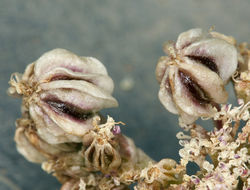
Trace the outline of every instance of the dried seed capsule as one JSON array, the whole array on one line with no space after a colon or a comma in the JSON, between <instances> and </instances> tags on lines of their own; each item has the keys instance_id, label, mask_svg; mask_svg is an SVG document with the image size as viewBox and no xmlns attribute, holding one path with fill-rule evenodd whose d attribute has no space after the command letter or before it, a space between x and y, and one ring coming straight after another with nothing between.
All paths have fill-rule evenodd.
<instances>
[{"instance_id":1,"label":"dried seed capsule","mask_svg":"<svg viewBox=\"0 0 250 190\"><path fill-rule=\"evenodd\" d=\"M10 95L19 95L23 96L23 106L31 119L34 120L38 134L42 139L51 144L55 144L67 142L80 142L83 135L92 128L92 118L96 115L98 115L98 111L104 108L114 107L118 105L117 101L111 96L113 89L113 81L108 75L106 70L102 63L96 59L91 57L80 57L66 50L60 49L56 49L43 54L38 60L27 67L23 75L13 74L10 83L11 86L8 91Z\"/></svg>"},{"instance_id":2,"label":"dried seed capsule","mask_svg":"<svg viewBox=\"0 0 250 190\"><path fill-rule=\"evenodd\" d=\"M120 128L114 120L109 116L106 123L96 126L96 128L88 133L83 137L83 145L82 154L85 159L85 163L86 167L89 171L100 171L103 173L112 175L113 172L117 172L122 168L122 164L132 167L139 161L141 155L146 161L147 156L143 156L143 152L135 146L134 142L129 138L121 134Z\"/></svg>"},{"instance_id":3,"label":"dried seed capsule","mask_svg":"<svg viewBox=\"0 0 250 190\"><path fill-rule=\"evenodd\" d=\"M168 43L164 49L169 56L167 57L162 57L156 67L156 77L160 84L159 98L162 104L171 112L176 114L180 114L181 122L185 124L192 124L197 118L202 116L207 117L216 112L216 107L221 103L226 103L228 96L224 86L235 71L237 66L237 52L234 46L219 36L209 33L205 33L200 29L193 29L179 35L176 43Z\"/></svg>"},{"instance_id":4,"label":"dried seed capsule","mask_svg":"<svg viewBox=\"0 0 250 190\"><path fill-rule=\"evenodd\" d=\"M101 171L104 173L108 173L112 171L114 171L120 166L121 162L120 154L119 153L116 149L116 148L112 146L109 142L104 139L100 139L96 138L98 139L94 139L90 146L87 149L84 153L85 163L87 168L91 168L89 169L96 171Z\"/></svg>"},{"instance_id":5,"label":"dried seed capsule","mask_svg":"<svg viewBox=\"0 0 250 190\"><path fill-rule=\"evenodd\" d=\"M15 135L15 139L17 146L18 151L28 160L32 162L38 163L42 163L48 159L54 159L58 157L62 154L65 154L73 152L77 150L79 145L79 143L72 143L50 144L40 138L37 133L34 122L30 119L25 118L21 118L16 121L17 130L16 131Z\"/></svg>"},{"instance_id":6,"label":"dried seed capsule","mask_svg":"<svg viewBox=\"0 0 250 190\"><path fill-rule=\"evenodd\" d=\"M15 134L15 140L17 145L17 149L19 153L23 155L26 159L30 161L30 162L41 163L47 160L47 159L39 150L34 147L26 136L25 133L25 128L21 127L18 127Z\"/></svg>"}]
</instances>

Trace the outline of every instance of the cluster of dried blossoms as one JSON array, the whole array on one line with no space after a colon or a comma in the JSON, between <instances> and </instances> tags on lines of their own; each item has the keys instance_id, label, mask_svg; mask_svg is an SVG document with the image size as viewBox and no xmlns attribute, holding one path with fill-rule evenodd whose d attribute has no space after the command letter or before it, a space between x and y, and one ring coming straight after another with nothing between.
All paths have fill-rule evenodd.
<instances>
[{"instance_id":1,"label":"cluster of dried blossoms","mask_svg":"<svg viewBox=\"0 0 250 190\"><path fill-rule=\"evenodd\" d=\"M53 174L62 184L61 190L111 189L115 190L128 189L130 185L136 183L134 190L155 190L168 189L172 190L189 189L250 189L250 183L250 123L249 119L250 69L250 51L246 43L237 45L234 39L219 33L211 31L206 33L199 29L193 29L179 35L176 43L168 43L164 48L168 56L162 57L156 67L156 77L160 84L159 99L167 110L180 116L179 122L188 134L181 132L176 135L183 147L179 152L181 159L179 165L173 159L163 159L159 162L155 162L141 150L135 146L132 140L120 133L122 122L116 122L110 117L105 118L100 115L99 111L104 108L114 107L118 105L116 100L112 97L113 83L102 63L92 57L80 57L68 51L61 49L55 49L45 54L27 67L23 75L14 72L11 78L8 93L13 96L21 96L23 100L22 107L22 117L16 121L16 130L15 139L18 151L30 161L42 164L42 168L49 173ZM225 86L232 75L235 86L235 90L239 99L239 107L234 107L226 103L228 97ZM211 132L194 123L200 117L204 119L213 119L216 127ZM189 176L186 172L186 167L189 162L194 162L201 168L196 174ZM239 133L240 122L244 124Z\"/></svg>"}]
</instances>

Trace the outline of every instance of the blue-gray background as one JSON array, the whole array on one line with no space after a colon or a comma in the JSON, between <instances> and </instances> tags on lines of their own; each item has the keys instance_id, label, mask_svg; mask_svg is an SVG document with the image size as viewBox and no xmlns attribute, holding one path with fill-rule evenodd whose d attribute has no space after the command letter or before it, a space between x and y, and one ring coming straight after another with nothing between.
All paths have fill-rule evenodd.
<instances>
[{"instance_id":1,"label":"blue-gray background","mask_svg":"<svg viewBox=\"0 0 250 190\"><path fill-rule=\"evenodd\" d=\"M26 65L35 60L43 53L56 47L65 48L79 55L96 57L104 63L115 83L114 96L118 99L120 106L116 109L106 110L102 113L112 115L116 120L126 122L126 126L122 128L123 132L134 139L137 146L141 147L148 154L156 160L166 157L179 159L178 153L179 145L175 136L179 129L176 117L164 110L157 97L159 87L155 79L154 71L158 58L163 55L162 44L166 41L176 39L179 33L194 27L200 27L207 30L212 26L218 31L235 37L240 42L246 40L249 44L250 22L250 0L244 0L118 0L56 0L52 1L46 0L37 1L31 0L0 0L0 115L0 189L27 190L59 189L60 185L55 179L41 170L40 166L27 162L22 156L17 153L13 139L15 128L14 123L16 118L20 117L20 99L12 99L6 95L10 74L14 72L23 72ZM134 87L129 91L124 91L119 84L126 76L134 80Z\"/></svg>"}]
</instances>

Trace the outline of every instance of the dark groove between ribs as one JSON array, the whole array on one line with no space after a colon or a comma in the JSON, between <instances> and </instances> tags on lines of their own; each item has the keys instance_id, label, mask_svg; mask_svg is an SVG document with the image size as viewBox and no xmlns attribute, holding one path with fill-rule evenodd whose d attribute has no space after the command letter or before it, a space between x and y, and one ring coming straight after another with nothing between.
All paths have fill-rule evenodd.
<instances>
[{"instance_id":1,"label":"dark groove between ribs","mask_svg":"<svg viewBox=\"0 0 250 190\"><path fill-rule=\"evenodd\" d=\"M186 57L190 58L192 60L196 61L202 64L211 70L217 73L218 75L219 73L219 71L217 66L212 58L205 57L201 56L190 55Z\"/></svg>"},{"instance_id":2,"label":"dark groove between ribs","mask_svg":"<svg viewBox=\"0 0 250 190\"><path fill-rule=\"evenodd\" d=\"M61 113L63 113L69 115L69 116L79 120L84 120L84 121L88 119L93 116L93 112L89 111L83 110L82 109L70 104L62 102L63 101L57 100L45 100L46 103L56 112L60 114Z\"/></svg>"},{"instance_id":3,"label":"dark groove between ribs","mask_svg":"<svg viewBox=\"0 0 250 190\"><path fill-rule=\"evenodd\" d=\"M51 77L49 81L53 81L64 80L78 80L87 81L85 82L93 83L93 81L89 79L83 79L80 77L76 77L64 75L56 75L52 77Z\"/></svg>"},{"instance_id":4,"label":"dark groove between ribs","mask_svg":"<svg viewBox=\"0 0 250 190\"><path fill-rule=\"evenodd\" d=\"M53 76L50 80L50 81L63 80L73 80L73 78L65 75L56 75L58 76Z\"/></svg>"},{"instance_id":5,"label":"dark groove between ribs","mask_svg":"<svg viewBox=\"0 0 250 190\"><path fill-rule=\"evenodd\" d=\"M211 102L209 97L204 91L191 77L186 71L181 70L180 69L178 73L182 83L188 90L195 99L195 100L199 102L200 105L207 104Z\"/></svg>"}]
</instances>

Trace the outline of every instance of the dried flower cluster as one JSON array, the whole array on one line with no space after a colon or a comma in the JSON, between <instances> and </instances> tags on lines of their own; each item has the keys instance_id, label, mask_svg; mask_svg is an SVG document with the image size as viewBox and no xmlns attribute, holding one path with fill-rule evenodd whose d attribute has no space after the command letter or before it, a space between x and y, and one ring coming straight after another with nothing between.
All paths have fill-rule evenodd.
<instances>
[{"instance_id":1,"label":"dried flower cluster","mask_svg":"<svg viewBox=\"0 0 250 190\"><path fill-rule=\"evenodd\" d=\"M135 145L132 140L121 133L122 122L115 122L112 117L102 117L99 112L103 108L115 107L119 103L112 97L113 83L102 63L94 58L86 57L80 57L66 50L56 49L46 53L35 62L27 66L24 74L14 73L11 77L8 93L13 96L22 97L22 117L17 119L15 139L18 151L27 159L32 162L40 163L45 171L52 174L63 184L60 190L116 190L129 189L130 185L136 183L134 190L158 190L167 189L171 190L194 189L208 190L215 189L221 190L226 189L250 189L250 100L250 51L247 43L237 44L234 38L212 31L204 32L200 29L193 29L179 35L176 43L167 43L164 49L168 56L162 57L156 67L156 77L160 84L159 99L167 110L180 116L179 125L186 131L176 134L182 148L179 152L181 159L179 165L175 160L165 158L158 162L153 160ZM234 107L230 104L226 104L228 97L225 86L232 75L239 106ZM206 130L195 122L198 118L214 120L215 126L210 132ZM191 162L196 163L200 169L195 175L188 175L186 171L187 164Z\"/></svg>"},{"instance_id":2,"label":"dried flower cluster","mask_svg":"<svg viewBox=\"0 0 250 190\"><path fill-rule=\"evenodd\" d=\"M181 158L181 165L187 165L188 162L194 162L202 169L196 175L190 176L186 175L184 181L192 185L197 189L237 189L238 185L239 179L244 182L245 186L249 185L250 173L249 166L250 162L249 147L250 140L249 137L250 128L249 113L250 104L241 103L240 107L234 107L232 110L229 105L223 106L222 111L217 113L215 119L221 120L226 119L222 128L220 129L215 128L215 129L209 132L205 131L202 127L194 124L190 128L190 136L179 134L179 138L181 138L180 143L184 148L179 151ZM247 121L242 129L242 132L238 134L235 133L235 128L239 128L239 120ZM209 163L208 157L213 161ZM231 122L235 123L233 126Z\"/></svg>"},{"instance_id":3,"label":"dried flower cluster","mask_svg":"<svg viewBox=\"0 0 250 190\"><path fill-rule=\"evenodd\" d=\"M239 54L238 56L239 70L234 77L235 86L235 90L236 90L238 98L244 99L245 102L249 102L250 100L250 59L250 45L246 43L241 43L238 47Z\"/></svg>"}]
</instances>

